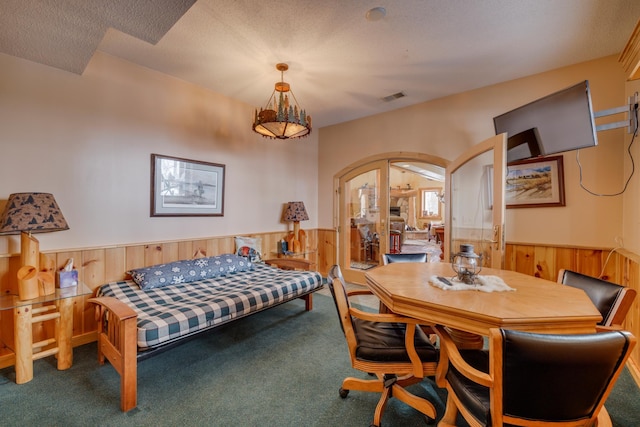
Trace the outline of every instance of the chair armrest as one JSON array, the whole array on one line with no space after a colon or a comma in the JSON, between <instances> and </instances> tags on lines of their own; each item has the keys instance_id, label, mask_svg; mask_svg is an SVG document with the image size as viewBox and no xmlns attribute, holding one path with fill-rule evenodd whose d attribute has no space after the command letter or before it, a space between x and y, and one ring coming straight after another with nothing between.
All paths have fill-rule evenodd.
<instances>
[{"instance_id":1,"label":"chair armrest","mask_svg":"<svg viewBox=\"0 0 640 427\"><path fill-rule=\"evenodd\" d=\"M99 297L95 298L90 298L88 301L97 305L101 306L105 309L111 312L115 317L121 321L137 316L136 312L130 307L121 301L113 297Z\"/></svg>"},{"instance_id":2,"label":"chair armrest","mask_svg":"<svg viewBox=\"0 0 640 427\"><path fill-rule=\"evenodd\" d=\"M622 331L623 329L622 325L609 325L611 326L596 325L596 333L602 332L615 331Z\"/></svg>"},{"instance_id":3,"label":"chair armrest","mask_svg":"<svg viewBox=\"0 0 640 427\"><path fill-rule=\"evenodd\" d=\"M373 294L370 290L366 290L364 289L362 290L352 290L347 292L347 294L350 298L350 296L367 295L373 295Z\"/></svg>"},{"instance_id":4,"label":"chair armrest","mask_svg":"<svg viewBox=\"0 0 640 427\"><path fill-rule=\"evenodd\" d=\"M624 323L626 316L632 305L637 293L635 289L626 287L622 289L622 290L613 308L614 314L610 321L610 326L615 328L618 327L622 330L622 323Z\"/></svg>"},{"instance_id":5,"label":"chair armrest","mask_svg":"<svg viewBox=\"0 0 640 427\"><path fill-rule=\"evenodd\" d=\"M450 334L442 325L436 325L432 327L435 331L440 339L440 359L437 370L436 381L439 386L443 387L446 382L445 377L450 363L464 376L474 382L482 385L488 387L492 386L494 382L492 377L487 373L481 371L474 368L465 361Z\"/></svg>"},{"instance_id":6,"label":"chair armrest","mask_svg":"<svg viewBox=\"0 0 640 427\"><path fill-rule=\"evenodd\" d=\"M351 315L362 320L370 321L374 322L397 323L403 323L409 325L420 325L424 323L416 319L411 318L391 313L375 313L367 312L351 307L349 311Z\"/></svg>"},{"instance_id":7,"label":"chair armrest","mask_svg":"<svg viewBox=\"0 0 640 427\"><path fill-rule=\"evenodd\" d=\"M105 363L105 358L109 360L114 368L120 375L120 408L124 413L137 406L137 356L136 331L137 315L135 311L123 302L112 297L89 298L89 302L96 304L96 318L98 322L98 360L101 365Z\"/></svg>"},{"instance_id":8,"label":"chair armrest","mask_svg":"<svg viewBox=\"0 0 640 427\"><path fill-rule=\"evenodd\" d=\"M416 319L406 317L391 313L373 313L367 312L351 307L349 310L349 314L354 317L367 321L387 323L403 323L406 325L405 338L405 347L413 368L413 375L417 378L424 378L424 371L422 362L416 350L414 341L416 332L416 327L422 323Z\"/></svg>"}]
</instances>

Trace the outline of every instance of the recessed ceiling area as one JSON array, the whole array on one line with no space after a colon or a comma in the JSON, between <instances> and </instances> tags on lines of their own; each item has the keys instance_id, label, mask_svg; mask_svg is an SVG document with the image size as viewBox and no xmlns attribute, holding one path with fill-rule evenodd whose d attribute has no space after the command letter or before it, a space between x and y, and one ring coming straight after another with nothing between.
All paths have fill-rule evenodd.
<instances>
[{"instance_id":1,"label":"recessed ceiling area","mask_svg":"<svg viewBox=\"0 0 640 427\"><path fill-rule=\"evenodd\" d=\"M402 171L414 173L430 180L441 182L445 182L445 168L437 165L427 163L413 162L402 161L392 163L391 167Z\"/></svg>"},{"instance_id":2,"label":"recessed ceiling area","mask_svg":"<svg viewBox=\"0 0 640 427\"><path fill-rule=\"evenodd\" d=\"M455 0L352 1L274 0L267 1L177 0L129 0L44 2L40 0L4 0L0 17L0 52L82 75L94 52L99 51L203 87L255 107L261 106L277 78L273 71L276 63L288 62L287 82L294 88L298 101L313 117L314 127L318 128L384 112L489 85L609 55L620 54L640 15L640 1L634 0ZM384 98L397 93L406 95L387 103Z\"/></svg>"}]
</instances>

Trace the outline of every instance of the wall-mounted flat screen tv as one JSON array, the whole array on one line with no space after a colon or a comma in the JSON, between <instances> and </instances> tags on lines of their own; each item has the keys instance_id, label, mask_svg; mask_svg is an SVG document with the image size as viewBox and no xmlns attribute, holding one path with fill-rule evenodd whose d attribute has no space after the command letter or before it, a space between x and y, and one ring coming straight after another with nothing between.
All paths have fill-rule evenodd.
<instances>
[{"instance_id":1,"label":"wall-mounted flat screen tv","mask_svg":"<svg viewBox=\"0 0 640 427\"><path fill-rule=\"evenodd\" d=\"M587 80L534 101L498 116L494 117L494 123L496 134L507 133L508 140L507 147L507 163L530 158L549 155L597 145L597 138L592 106L589 84Z\"/></svg>"}]
</instances>

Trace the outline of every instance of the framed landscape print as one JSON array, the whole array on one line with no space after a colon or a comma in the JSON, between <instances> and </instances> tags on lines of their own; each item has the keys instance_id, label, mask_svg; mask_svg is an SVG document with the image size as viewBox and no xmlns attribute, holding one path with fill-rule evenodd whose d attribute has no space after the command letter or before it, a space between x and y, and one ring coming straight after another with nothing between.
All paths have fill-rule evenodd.
<instances>
[{"instance_id":1,"label":"framed landscape print","mask_svg":"<svg viewBox=\"0 0 640 427\"><path fill-rule=\"evenodd\" d=\"M223 216L225 173L225 165L160 155L152 153L151 158L151 216Z\"/></svg>"},{"instance_id":2,"label":"framed landscape print","mask_svg":"<svg viewBox=\"0 0 640 427\"><path fill-rule=\"evenodd\" d=\"M512 163L507 166L507 172L505 192L505 198L506 208L544 207L565 206L563 160L563 156L556 156L544 158L525 160Z\"/></svg>"}]
</instances>

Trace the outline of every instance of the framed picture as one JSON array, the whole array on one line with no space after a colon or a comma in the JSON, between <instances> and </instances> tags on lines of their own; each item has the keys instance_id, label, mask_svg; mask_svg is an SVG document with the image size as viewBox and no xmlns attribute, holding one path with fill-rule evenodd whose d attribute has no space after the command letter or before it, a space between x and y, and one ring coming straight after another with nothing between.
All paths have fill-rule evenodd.
<instances>
[{"instance_id":1,"label":"framed picture","mask_svg":"<svg viewBox=\"0 0 640 427\"><path fill-rule=\"evenodd\" d=\"M225 165L153 154L151 154L151 216L223 216L224 206Z\"/></svg>"},{"instance_id":2,"label":"framed picture","mask_svg":"<svg viewBox=\"0 0 640 427\"><path fill-rule=\"evenodd\" d=\"M511 163L507 167L507 172L505 192L505 200L506 208L549 207L565 206L563 163L563 156L556 156L544 158L525 160Z\"/></svg>"}]
</instances>

